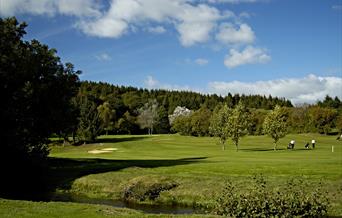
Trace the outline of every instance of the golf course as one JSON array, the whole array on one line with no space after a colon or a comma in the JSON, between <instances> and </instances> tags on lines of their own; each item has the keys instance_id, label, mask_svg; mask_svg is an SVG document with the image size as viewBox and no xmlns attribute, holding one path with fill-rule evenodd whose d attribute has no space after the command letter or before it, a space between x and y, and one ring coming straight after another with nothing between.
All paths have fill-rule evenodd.
<instances>
[{"instance_id":1,"label":"golf course","mask_svg":"<svg viewBox=\"0 0 342 218\"><path fill-rule=\"evenodd\" d=\"M125 217L148 216L172 216L169 214L182 213L174 216L204 216L205 212L204 208L209 208L214 205L227 180L234 182L241 192L248 189L254 176L263 176L272 188L283 188L290 179L299 179L306 184L305 189L309 192L319 185L326 191L329 202L328 216L342 216L342 145L341 141L336 140L336 136L324 136L317 134L297 134L286 136L279 141L278 149L274 152L271 138L264 136L246 136L241 139L239 152L228 140L226 150L222 150L217 138L211 137L195 137L175 135L143 135L101 136L96 143L77 146L62 145L56 142L50 145L50 156L54 173L50 177L51 181L55 182L56 191L51 195L50 202L37 202L6 200L1 200L0 217L75 217L80 216L95 217L120 216ZM148 186L150 184L170 184L169 188L163 189L155 198L139 199L133 199L134 204L123 204L125 192L131 186L138 183ZM313 139L317 140L315 148L305 149L303 145ZM287 145L290 140L295 140L296 144L293 150L286 150ZM160 210L150 210L157 205ZM70 204L58 201L75 202ZM130 207L138 210L129 209L125 207Z\"/></svg>"}]
</instances>

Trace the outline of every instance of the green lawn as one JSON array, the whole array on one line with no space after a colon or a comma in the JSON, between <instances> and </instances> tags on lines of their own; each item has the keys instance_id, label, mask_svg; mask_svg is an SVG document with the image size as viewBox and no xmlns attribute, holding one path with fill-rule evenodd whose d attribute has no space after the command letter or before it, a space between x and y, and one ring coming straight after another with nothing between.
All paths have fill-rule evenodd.
<instances>
[{"instance_id":1,"label":"green lawn","mask_svg":"<svg viewBox=\"0 0 342 218\"><path fill-rule=\"evenodd\" d=\"M336 140L336 136L323 136L315 134L303 134L301 135L289 135L279 141L278 151L273 151L272 140L265 136L249 136L242 139L240 143L240 151L236 152L232 142L228 141L227 149L223 151L215 138L205 137L190 137L175 135L135 136L101 136L98 143L79 146L52 146L50 156L54 158L52 162L55 171L51 178L59 192L67 192L98 199L120 199L123 191L127 184L137 179L143 180L158 179L168 179L176 182L178 186L168 191L162 192L158 200L143 202L147 204L174 204L191 205L211 204L221 191L225 181L229 179L239 184L240 188L247 187L252 176L258 174L265 175L272 186L281 186L291 178L302 178L309 181L313 189L320 180L329 192L331 202L330 215L342 215L342 142ZM316 140L316 148L312 150L303 149L305 142L310 142L312 138ZM108 148L116 149L111 152L98 154L87 153L91 151L105 149ZM71 204L70 208L64 213L73 214L81 204ZM294 150L287 150L286 146L292 138L297 142ZM67 204L55 203L60 205L50 213L58 212L58 207L65 207ZM106 214L96 213L94 208L95 217ZM40 208L39 204L32 208ZM48 203L43 206L49 208ZM331 151L334 145L334 152Z\"/></svg>"}]
</instances>

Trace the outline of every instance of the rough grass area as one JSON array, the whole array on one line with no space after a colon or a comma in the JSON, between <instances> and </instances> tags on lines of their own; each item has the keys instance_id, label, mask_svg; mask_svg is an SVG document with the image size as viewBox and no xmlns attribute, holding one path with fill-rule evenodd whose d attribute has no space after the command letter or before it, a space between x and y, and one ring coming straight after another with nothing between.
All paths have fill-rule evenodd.
<instances>
[{"instance_id":1,"label":"rough grass area","mask_svg":"<svg viewBox=\"0 0 342 218\"><path fill-rule=\"evenodd\" d=\"M143 184L149 184L152 178L157 181L167 178L178 186L159 192L159 196L153 200L150 199L141 203L148 204L167 204L171 205L212 206L222 191L226 180L234 181L241 191L249 189L251 176L263 174L271 187L281 187L293 178L302 178L308 185L308 191L315 189L315 184L322 183L323 189L327 191L331 206L328 210L329 215L342 215L342 141L337 141L335 136L325 136L314 134L303 134L299 135L289 135L279 141L279 151L273 151L272 140L265 136L247 136L240 141L240 148L238 152L229 140L227 150L223 151L215 138L205 137L190 137L175 135L135 136L101 136L98 143L79 146L51 146L51 152L53 173L50 178L59 192L67 192L92 198L103 199L122 199L122 194L132 182L138 180ZM113 152L97 154L88 153L88 151L104 148L116 148ZM304 144L316 139L316 149L305 149ZM287 150L286 146L291 139L297 141L294 150ZM331 151L334 145L334 152Z\"/></svg>"},{"instance_id":2,"label":"rough grass area","mask_svg":"<svg viewBox=\"0 0 342 218\"><path fill-rule=\"evenodd\" d=\"M169 179L164 177L146 176L141 176L128 181L122 193L122 198L126 201L140 202L142 201L149 200L153 201L159 198L160 194L163 192L171 190L173 188L177 187L178 185L177 183Z\"/></svg>"}]
</instances>

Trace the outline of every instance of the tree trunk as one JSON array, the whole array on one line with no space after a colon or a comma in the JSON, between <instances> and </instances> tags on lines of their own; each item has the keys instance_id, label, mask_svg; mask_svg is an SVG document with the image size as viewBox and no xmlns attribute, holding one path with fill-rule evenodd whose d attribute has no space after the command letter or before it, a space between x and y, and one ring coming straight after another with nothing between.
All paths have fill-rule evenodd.
<instances>
[{"instance_id":1,"label":"tree trunk","mask_svg":"<svg viewBox=\"0 0 342 218\"><path fill-rule=\"evenodd\" d=\"M274 151L278 150L277 149L277 144L278 143L274 142Z\"/></svg>"},{"instance_id":2,"label":"tree trunk","mask_svg":"<svg viewBox=\"0 0 342 218\"><path fill-rule=\"evenodd\" d=\"M225 145L226 144L222 143L222 148L223 152L225 149Z\"/></svg>"},{"instance_id":3,"label":"tree trunk","mask_svg":"<svg viewBox=\"0 0 342 218\"><path fill-rule=\"evenodd\" d=\"M236 145L236 151L238 152L239 151L239 147L238 143L234 144Z\"/></svg>"}]
</instances>

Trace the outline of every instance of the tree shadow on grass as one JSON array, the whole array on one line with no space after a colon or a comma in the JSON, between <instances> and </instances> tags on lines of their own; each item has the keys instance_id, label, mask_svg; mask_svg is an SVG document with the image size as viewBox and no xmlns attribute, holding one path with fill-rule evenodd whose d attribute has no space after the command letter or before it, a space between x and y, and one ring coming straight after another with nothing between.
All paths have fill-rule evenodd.
<instances>
[{"instance_id":1,"label":"tree shadow on grass","mask_svg":"<svg viewBox=\"0 0 342 218\"><path fill-rule=\"evenodd\" d=\"M117 143L121 142L136 141L141 140L149 137L143 136L138 136L134 137L128 136L130 137L113 138L98 138L95 143Z\"/></svg>"},{"instance_id":2,"label":"tree shadow on grass","mask_svg":"<svg viewBox=\"0 0 342 218\"><path fill-rule=\"evenodd\" d=\"M114 137L110 138L97 138L95 142L94 142L90 144L104 143L117 143L121 142L136 141L142 140L149 137L145 136L135 136L137 137L128 136L126 137L125 136L118 138ZM60 139L55 139L50 141L50 144L60 145L64 143L64 139ZM83 145L83 143L76 143L75 146L79 146ZM72 143L73 142L69 141L68 143ZM68 139L70 140L72 139Z\"/></svg>"},{"instance_id":3,"label":"tree shadow on grass","mask_svg":"<svg viewBox=\"0 0 342 218\"><path fill-rule=\"evenodd\" d=\"M131 167L150 168L165 167L190 164L200 162L208 157L194 157L192 158L173 159L155 160L115 160L92 158L49 158L49 167L43 171L13 171L13 174L9 175L8 174L6 179L12 178L6 183L6 187L2 187L0 193L0 197L15 199L36 200L48 200L52 193L58 188L66 190L70 188L74 180L83 176L120 170Z\"/></svg>"},{"instance_id":4,"label":"tree shadow on grass","mask_svg":"<svg viewBox=\"0 0 342 218\"><path fill-rule=\"evenodd\" d=\"M272 148L246 148L244 149L239 149L239 151L250 152L261 152L270 151L274 151L274 149ZM287 149L281 148L277 148L277 151L285 150Z\"/></svg>"},{"instance_id":5,"label":"tree shadow on grass","mask_svg":"<svg viewBox=\"0 0 342 218\"><path fill-rule=\"evenodd\" d=\"M248 152L261 152L270 151L274 151L274 149L272 148L246 148L244 149L239 149L239 151ZM313 149L299 148L290 149L282 148L277 148L276 152L277 151L285 151L283 150L294 151L292 152L296 151L311 150Z\"/></svg>"}]
</instances>

